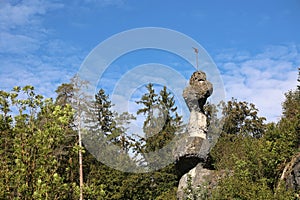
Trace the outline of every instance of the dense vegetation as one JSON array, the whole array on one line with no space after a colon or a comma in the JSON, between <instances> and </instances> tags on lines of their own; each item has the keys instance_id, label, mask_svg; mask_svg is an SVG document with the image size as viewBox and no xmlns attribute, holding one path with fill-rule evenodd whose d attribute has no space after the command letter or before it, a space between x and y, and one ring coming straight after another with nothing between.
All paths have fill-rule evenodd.
<instances>
[{"instance_id":1,"label":"dense vegetation","mask_svg":"<svg viewBox=\"0 0 300 200\"><path fill-rule=\"evenodd\" d=\"M132 173L119 171L101 163L83 147L80 147L78 129L81 112L93 113L94 118L85 117L85 121L92 120L93 124L88 122L90 131L101 130L102 135L98 135L98 139L105 138L107 142L117 145L124 152L136 155L131 158L136 163L150 165L156 165L144 154L161 148L174 138L177 130L182 128L181 116L177 114L174 99L165 86L158 94L154 89L152 84L147 85L147 91L136 104L141 106L137 113L145 116L144 129L145 137L127 134L125 125L136 118L128 113L115 113L112 109L113 105L104 90L100 89L94 98L90 97L82 97L78 93L80 87L85 84L74 77L70 83L63 84L56 89L57 99L46 99L35 92L33 86L14 87L12 91L0 91L0 199L79 199L80 191L79 154L83 154L83 199L176 199L176 191L179 178L173 163L161 169L147 173ZM300 136L300 85L296 90L292 90L286 93L286 98L282 105L283 111L281 119L276 123L266 124L264 117L258 117L258 111L255 105L233 99L218 106L208 105L206 108L211 125L220 120L224 123L218 142L212 150L210 157L210 164L212 168L225 173L216 188L204 198L215 199L295 199L297 192L286 188L281 179L282 172L287 163L299 152ZM148 120L153 116L153 108L159 108L164 110L164 123L155 135L151 135L160 118L155 121ZM222 119L215 119L216 108L221 109L224 115ZM75 107L80 104L86 105L82 111ZM212 125L210 131L218 130ZM89 102L82 100L91 98ZM128 162L128 168L133 164Z\"/></svg>"}]
</instances>

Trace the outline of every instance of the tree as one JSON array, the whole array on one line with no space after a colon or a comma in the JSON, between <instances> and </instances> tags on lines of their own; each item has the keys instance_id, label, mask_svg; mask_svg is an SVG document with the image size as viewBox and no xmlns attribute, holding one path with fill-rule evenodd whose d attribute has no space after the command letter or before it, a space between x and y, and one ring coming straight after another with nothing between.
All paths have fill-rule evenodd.
<instances>
[{"instance_id":1,"label":"tree","mask_svg":"<svg viewBox=\"0 0 300 200\"><path fill-rule=\"evenodd\" d=\"M125 126L129 124L131 120L135 119L134 116L126 112L119 114L117 112L113 112L112 109L113 105L109 98L109 95L106 95L104 90L101 88L95 96L95 100L92 102L90 107L88 108L89 110L86 120L88 131L101 133L105 138L106 136L107 141L112 142L113 144L121 146L124 149L128 148L128 146L123 146L127 143L125 135L126 130Z\"/></svg>"},{"instance_id":2,"label":"tree","mask_svg":"<svg viewBox=\"0 0 300 200\"><path fill-rule=\"evenodd\" d=\"M71 84L73 85L73 90L74 94L72 97L71 105L75 111L75 127L78 133L78 149L77 147L78 152L79 172L79 176L80 196L79 200L83 200L84 179L83 170L83 157L84 149L82 143L82 134L83 128L82 126L84 122L83 119L84 118L86 113L89 106L89 98L90 98L84 91L88 86L88 82L80 79L79 75L75 75L71 80Z\"/></svg>"},{"instance_id":3,"label":"tree","mask_svg":"<svg viewBox=\"0 0 300 200\"><path fill-rule=\"evenodd\" d=\"M112 111L113 104L111 102L108 95L106 95L104 90L100 89L91 103L88 109L88 112L85 120L87 131L84 135L84 144L90 152L86 152L84 155L84 159L87 164L84 169L86 176L86 186L90 188L85 194L86 198L97 199L122 199L123 197L120 188L122 185L122 181L127 178L127 173L119 171L97 161L96 159L103 161L104 157L109 157L105 159L111 159L116 167L124 169L133 167L134 163L130 162L130 158L128 154L129 146L130 144L126 136L126 129L124 126L129 123L134 117L127 113L118 114L118 113ZM111 157L107 155L111 153ZM101 190L97 190L100 186Z\"/></svg>"},{"instance_id":4,"label":"tree","mask_svg":"<svg viewBox=\"0 0 300 200\"><path fill-rule=\"evenodd\" d=\"M96 115L96 119L99 127L102 132L107 136L109 134L111 134L113 129L115 128L116 124L114 120L113 112L111 111L112 105L111 101L109 100L109 96L104 93L106 92L102 89L101 88L95 96L94 108L95 110L94 111Z\"/></svg>"},{"instance_id":5,"label":"tree","mask_svg":"<svg viewBox=\"0 0 300 200\"><path fill-rule=\"evenodd\" d=\"M263 123L265 119L264 117L257 117L258 111L254 104L250 104L244 101L239 103L236 99L232 99L226 103L222 101L219 106L222 111L223 118L219 120L215 117L217 110L213 105L208 105L204 108L208 114L208 121L210 125L209 131L216 131L221 130L220 137L210 153L210 157L214 163L213 165L218 168L232 168L235 164L232 155L235 151L238 158L245 156L243 151L244 147L241 143L243 140L249 137L254 138L260 138L264 134L267 126ZM224 127L219 127L220 123Z\"/></svg>"},{"instance_id":6,"label":"tree","mask_svg":"<svg viewBox=\"0 0 300 200\"><path fill-rule=\"evenodd\" d=\"M160 93L156 94L152 84L151 83L146 86L148 93L144 94L140 100L135 103L140 104L144 106L138 110L136 114L142 114L146 116L143 128L145 135L144 142L145 140L145 152L149 152L157 150L163 148L170 141L174 138L176 132L180 130L182 122L182 117L176 112L177 108L175 105L174 97L168 92L166 87L164 86Z\"/></svg>"},{"instance_id":7,"label":"tree","mask_svg":"<svg viewBox=\"0 0 300 200\"><path fill-rule=\"evenodd\" d=\"M297 140L298 147L300 147L300 98L300 67L298 72L299 76L297 80L298 80L298 84L296 89L295 90L291 90L286 93L285 94L285 100L282 105L283 113L282 112L283 116L279 122L279 126L283 127L293 133L299 133L294 136L298 139Z\"/></svg>"},{"instance_id":8,"label":"tree","mask_svg":"<svg viewBox=\"0 0 300 200\"><path fill-rule=\"evenodd\" d=\"M11 103L10 99L11 95L9 92L6 92L1 90L0 93L0 160L1 164L0 173L0 198L9 197L10 193L10 188L7 188L7 184L8 185L12 175L11 167L13 158L13 152L12 150L14 145L12 141L13 139L13 118L11 115Z\"/></svg>"},{"instance_id":9,"label":"tree","mask_svg":"<svg viewBox=\"0 0 300 200\"><path fill-rule=\"evenodd\" d=\"M151 169L155 169L156 163L159 159L154 155L149 157L149 153L159 150L166 146L175 136L180 129L182 124L181 117L177 112L177 108L175 104L174 98L165 86L158 95L155 91L151 83L146 86L147 91L137 103L144 106L137 111L137 114L141 114L145 115L145 119L143 128L145 136L133 141L132 144L136 153L142 157L142 164L146 164ZM130 174L123 182L123 186L121 189L124 195L123 199L160 199L164 196L175 198L176 194L174 190L178 183L178 174L176 171L174 164L169 164L163 168L152 172L140 174ZM172 152L167 151L166 154L171 154ZM160 154L159 156L164 156Z\"/></svg>"},{"instance_id":10,"label":"tree","mask_svg":"<svg viewBox=\"0 0 300 200\"><path fill-rule=\"evenodd\" d=\"M108 148L108 144L112 144L121 147L124 151L122 155L126 154L126 160L130 160L128 154L129 144L125 133L126 129L123 125L129 124L127 123L135 117L126 113L119 114L112 111L112 107L113 105L103 89L100 89L94 98L87 96L84 92L87 83L83 82L78 77L74 76L69 84L63 84L56 90L58 93L56 103L58 104L67 105L61 102L69 102L76 111L71 124L73 134L69 143L76 144L71 153L70 158L74 166L69 171L72 177L79 180L82 175L78 176L76 168L80 168L82 174L86 175L80 180L85 184L82 188L85 198L100 199L113 199L118 196L117 183L121 184L123 182L117 177L124 177L124 173L118 171L106 166L98 161L96 159L103 159L103 156L110 152L110 151L115 152L116 148L110 149ZM81 156L84 161L80 167L78 157L80 150L82 154ZM79 145L79 131L80 131L83 143L81 147ZM120 159L112 155L111 159L116 160ZM126 163L118 161L125 167ZM121 165L120 163L116 163L116 165ZM117 154L122 158L121 154ZM102 149L106 147L109 149Z\"/></svg>"},{"instance_id":11,"label":"tree","mask_svg":"<svg viewBox=\"0 0 300 200\"><path fill-rule=\"evenodd\" d=\"M74 95L74 84L72 83L64 83L58 87L55 92L57 93L56 102L56 104L62 106L66 106L67 104L71 105L72 104L72 100Z\"/></svg>"},{"instance_id":12,"label":"tree","mask_svg":"<svg viewBox=\"0 0 300 200\"><path fill-rule=\"evenodd\" d=\"M84 179L83 174L83 162L82 157L83 159L84 148L82 144L82 132L84 129L83 125L84 121L88 108L90 104L91 97L84 91L88 86L88 82L80 79L79 75L75 75L75 76L71 78L71 82L67 84L65 83L58 87L56 91L58 95L57 94L56 103L63 106L71 105L75 112L74 113L72 124L72 128L77 131L77 144L74 148L75 151L77 151L78 155L79 172L80 200L83 200Z\"/></svg>"},{"instance_id":13,"label":"tree","mask_svg":"<svg viewBox=\"0 0 300 200\"><path fill-rule=\"evenodd\" d=\"M267 119L263 117L258 117L258 110L255 106L254 104L243 101L244 102L239 102L235 99L231 99L233 100L227 102L227 103L222 102L220 106L221 106L223 117L224 122L223 127L223 134L242 134L251 136L257 138L261 137L263 135L265 128L264 121Z\"/></svg>"},{"instance_id":14,"label":"tree","mask_svg":"<svg viewBox=\"0 0 300 200\"><path fill-rule=\"evenodd\" d=\"M71 106L62 107L54 104L52 99L45 99L40 95L35 94L33 86L26 86L22 88L16 87L9 93L1 91L1 114L2 124L1 135L6 132L10 133L3 141L1 138L1 148L0 152L4 155L3 164L4 167L0 169L1 178L0 199L65 199L77 197L70 193L73 184L65 181L65 175L61 174L59 169L60 163L59 161L60 149L64 142L65 137L64 132L68 129L68 125L72 119L73 112ZM10 110L17 110L12 114L7 118ZM8 121L3 124L5 117ZM8 150L6 145L11 146ZM19 97L25 95L25 98Z\"/></svg>"},{"instance_id":15,"label":"tree","mask_svg":"<svg viewBox=\"0 0 300 200\"><path fill-rule=\"evenodd\" d=\"M234 122L245 118L234 113L243 113L240 109L244 107L244 103L240 106L232 106L232 103L225 107L225 112L234 111L233 115L230 113L225 113L225 119L224 130L232 134L223 134L214 148L211 153L216 169L227 172L213 191L213 199L223 198L228 199L294 199L298 191L292 191L285 187L284 184L280 184L283 180L281 175L291 159L299 150L299 117L300 109L299 86L297 89L286 93L286 98L283 104L283 115L278 123L271 123L262 126L260 119L258 125L254 120L252 124L248 125L243 129L244 123ZM260 137L254 137L252 130L262 130L258 132ZM252 105L250 110L254 111Z\"/></svg>"},{"instance_id":16,"label":"tree","mask_svg":"<svg viewBox=\"0 0 300 200\"><path fill-rule=\"evenodd\" d=\"M78 154L79 156L78 134L76 126L76 116L73 112L73 116L68 126L68 128L65 132L65 137L64 146L60 149L62 156L60 156L60 162L61 167L59 170L66 175L66 181L73 183L73 189L69 193L79 193L78 188L80 176L78 172L79 166L79 161ZM70 106L74 107L74 100L75 90L79 90L74 87L74 81L76 80L76 76L74 76L69 83L64 83L59 86L55 91L57 95L55 102L56 105L63 107Z\"/></svg>"},{"instance_id":17,"label":"tree","mask_svg":"<svg viewBox=\"0 0 300 200\"><path fill-rule=\"evenodd\" d=\"M174 192L174 188L176 188L178 183L177 176L170 172L166 171L166 169L162 169L157 171L148 173L139 173L129 174L123 181L120 190L122 197L121 199L146 200L162 199L162 196L167 196L171 199L176 199L176 189Z\"/></svg>"}]
</instances>

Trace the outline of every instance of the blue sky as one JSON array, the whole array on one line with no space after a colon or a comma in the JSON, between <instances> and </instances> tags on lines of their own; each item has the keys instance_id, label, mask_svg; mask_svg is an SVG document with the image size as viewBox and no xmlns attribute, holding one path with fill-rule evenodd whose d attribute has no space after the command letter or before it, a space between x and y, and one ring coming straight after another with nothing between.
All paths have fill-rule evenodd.
<instances>
[{"instance_id":1,"label":"blue sky","mask_svg":"<svg viewBox=\"0 0 300 200\"><path fill-rule=\"evenodd\" d=\"M217 0L206 1L196 0L183 1L169 0L162 1L156 0L149 1L143 0L83 0L59 1L29 0L25 1L15 0L10 1L0 0L0 89L9 90L16 85L33 85L38 92L48 97L53 97L55 89L63 82L67 82L79 69L86 56L101 42L115 34L134 28L151 27L159 27L171 29L187 35L195 40L204 47L216 64L223 80L227 99L232 97L254 103L260 111L260 115L267 117L269 121L276 121L281 116L281 103L284 99L285 92L296 87L297 83L297 69L300 65L300 0L270 0L260 1L256 0L248 1L229 0L225 1ZM129 66L151 62L151 57L156 62L161 62L172 66L179 59L162 53L157 57L157 52L148 51L146 55L139 53L130 59L120 59L122 66ZM107 71L106 78L116 81L117 75L127 72L121 66L110 69L116 74ZM190 76L189 71L178 69L186 79ZM102 88L110 89L109 82L103 82Z\"/></svg>"}]
</instances>

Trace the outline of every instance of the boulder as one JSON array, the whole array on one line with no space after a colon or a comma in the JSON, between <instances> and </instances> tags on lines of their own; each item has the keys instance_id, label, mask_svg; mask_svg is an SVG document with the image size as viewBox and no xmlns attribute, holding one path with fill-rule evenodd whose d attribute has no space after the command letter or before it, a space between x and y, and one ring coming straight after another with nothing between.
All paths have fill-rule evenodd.
<instances>
[{"instance_id":1,"label":"boulder","mask_svg":"<svg viewBox=\"0 0 300 200\"><path fill-rule=\"evenodd\" d=\"M217 187L219 181L223 178L227 176L231 176L233 173L232 171L222 170L218 171L209 169L204 166L203 163L199 163L192 169L187 173L182 176L179 182L178 188L177 191L177 199L181 200L186 199L209 199L213 196L212 195L211 191L216 187Z\"/></svg>"}]
</instances>

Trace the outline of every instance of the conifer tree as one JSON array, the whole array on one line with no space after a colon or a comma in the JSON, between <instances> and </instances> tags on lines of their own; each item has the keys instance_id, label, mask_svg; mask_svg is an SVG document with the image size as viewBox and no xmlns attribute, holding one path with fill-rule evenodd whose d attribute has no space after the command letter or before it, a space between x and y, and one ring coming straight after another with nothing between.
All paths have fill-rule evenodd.
<instances>
[{"instance_id":1,"label":"conifer tree","mask_svg":"<svg viewBox=\"0 0 300 200\"><path fill-rule=\"evenodd\" d=\"M156 94L152 84L151 83L146 86L148 92L141 97L141 100L137 101L137 104L141 104L144 106L138 110L136 114L144 114L146 117L143 128L145 135L145 149L144 147L145 152L149 152L157 150L163 148L168 142L172 140L176 133L181 127L182 121L181 122L182 117L177 113L177 108L175 105L174 97L168 92L166 87L164 86L160 93Z\"/></svg>"},{"instance_id":2,"label":"conifer tree","mask_svg":"<svg viewBox=\"0 0 300 200\"><path fill-rule=\"evenodd\" d=\"M143 128L145 136L134 142L136 152L144 158L142 164L146 164L149 169L156 169L157 163L163 159L164 154L154 155L148 155L152 152L157 151L165 147L175 136L180 129L182 124L181 117L177 112L177 109L174 98L169 91L168 93L166 86L157 94L152 83L151 83L146 86L147 91L137 103L143 106L137 112L137 114L145 114L145 119ZM126 199L130 198L133 199L160 199L166 196L172 197L174 200L176 193L174 189L178 184L178 176L174 165L172 163L164 167L155 171L143 174L133 174L128 176L124 182L127 185L121 188ZM170 155L172 152L167 150L165 153ZM161 158L157 158L158 155Z\"/></svg>"}]
</instances>

